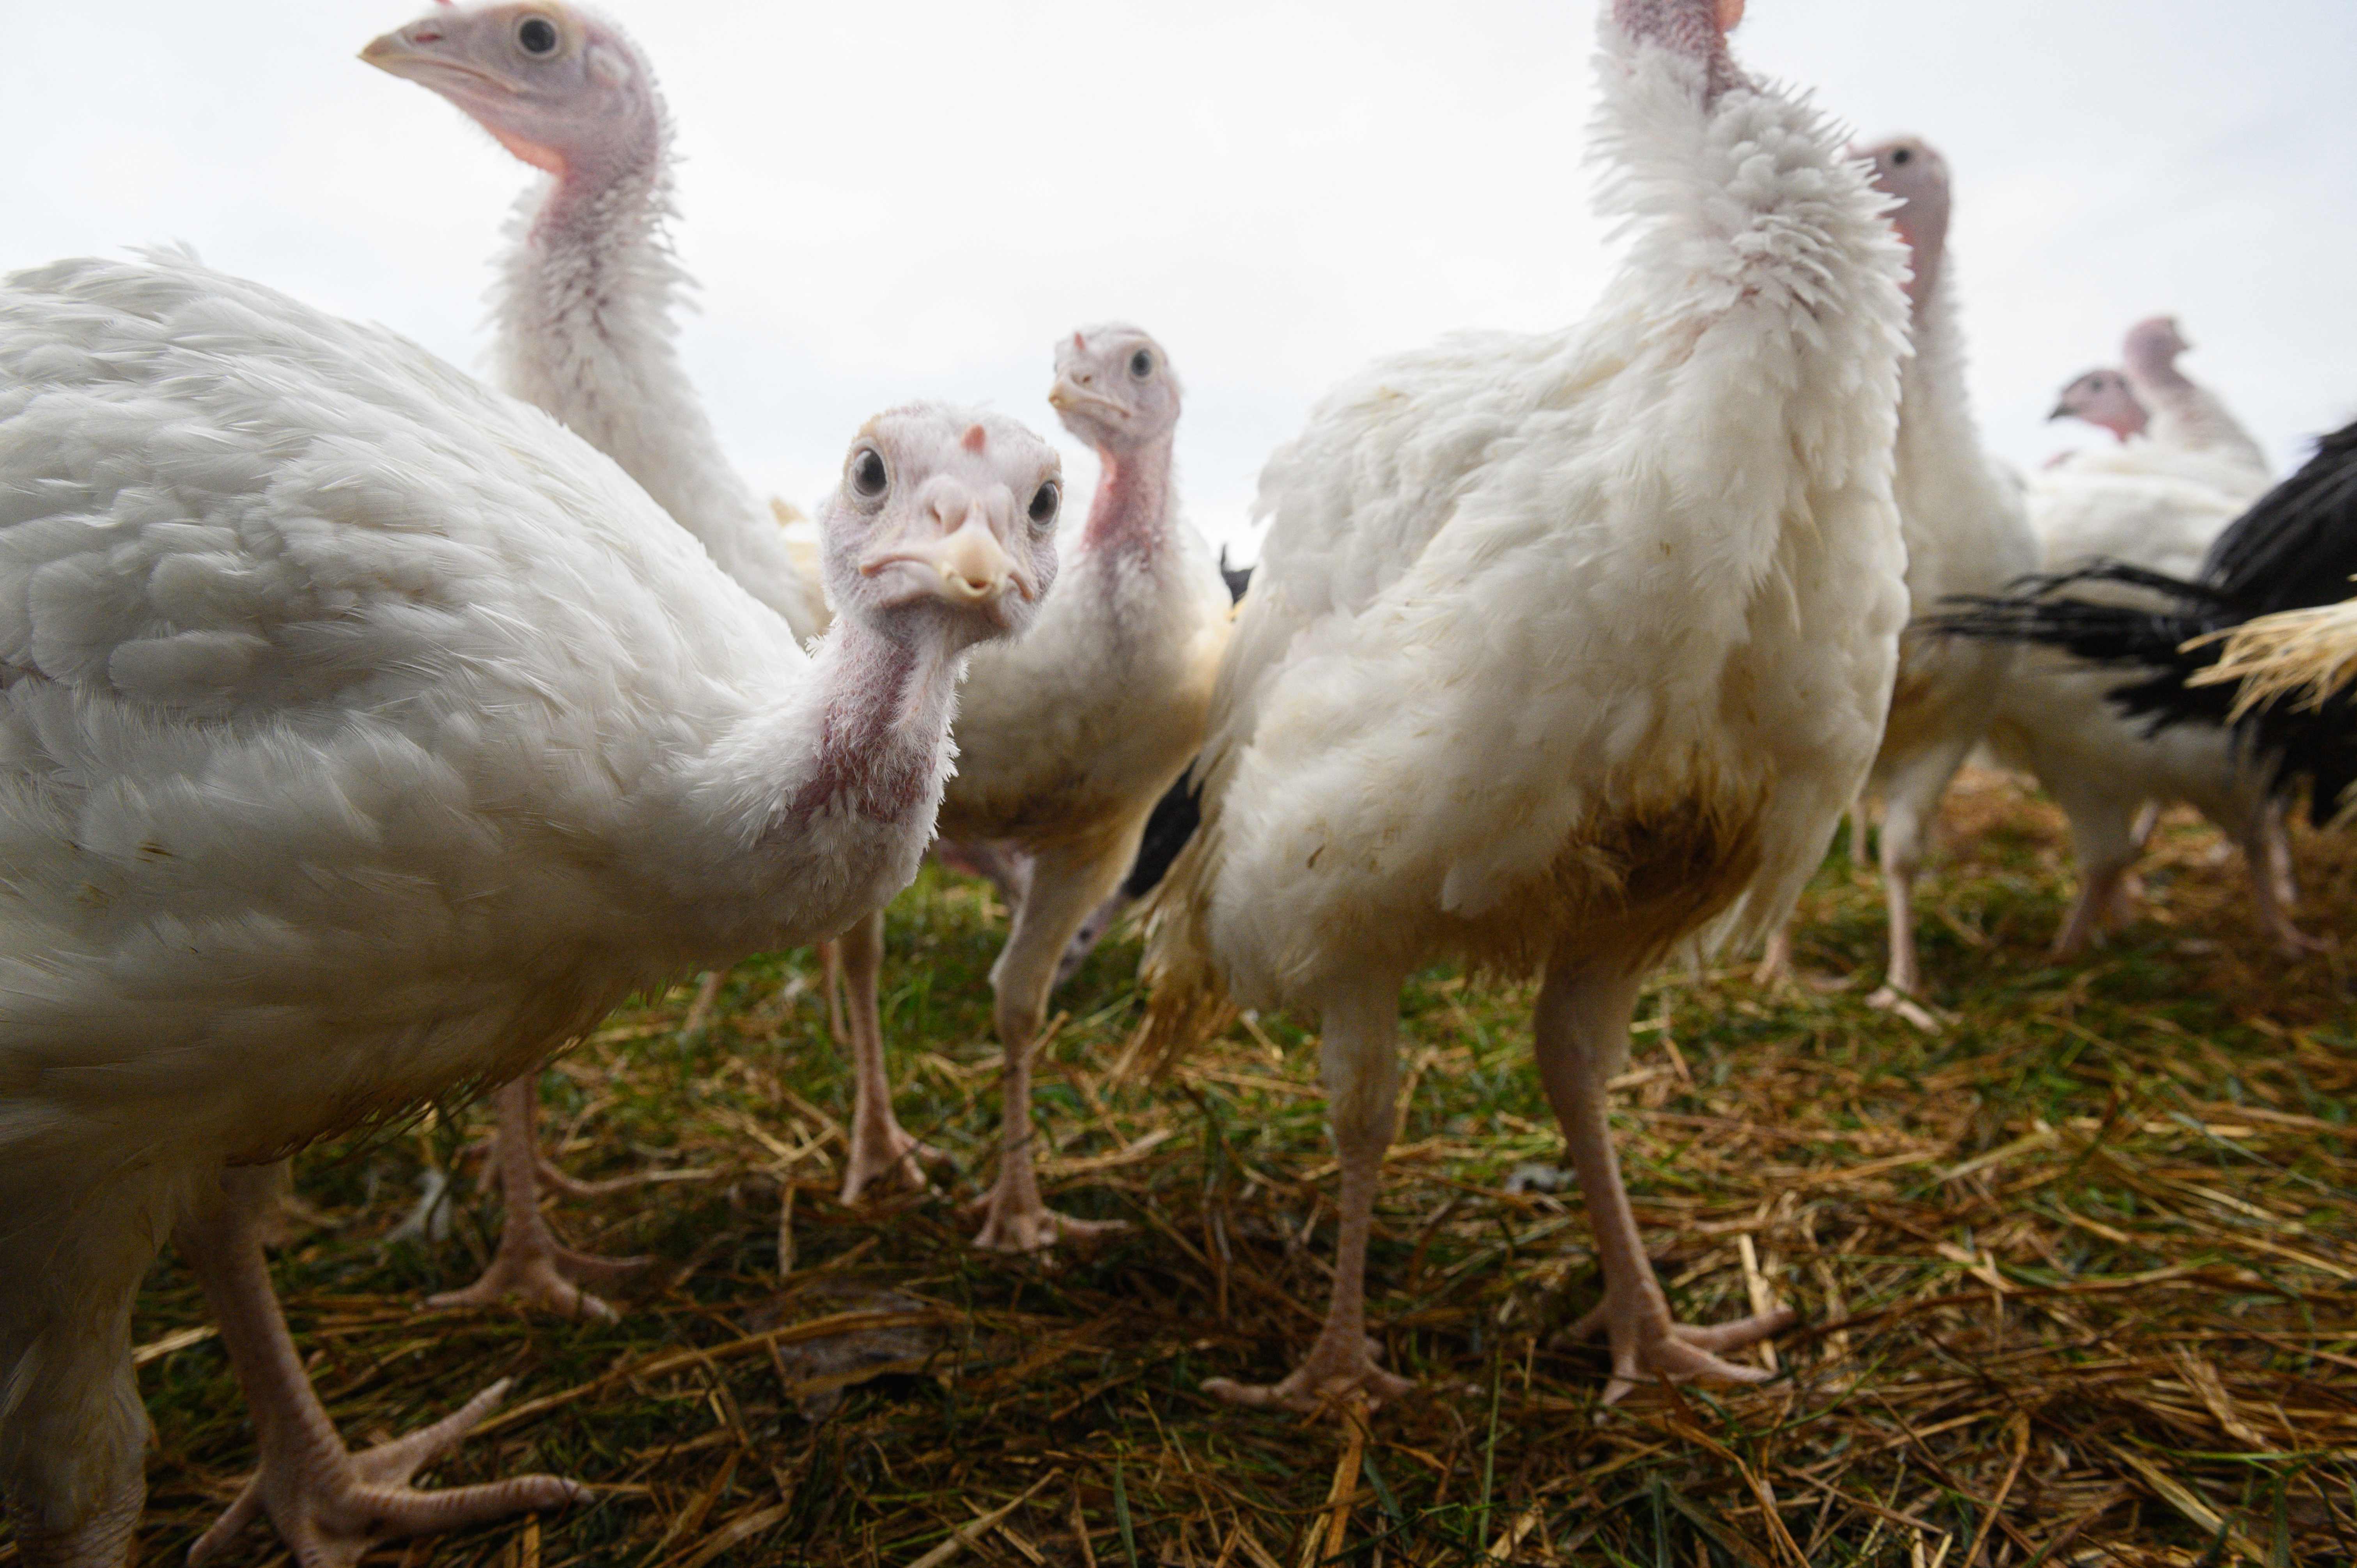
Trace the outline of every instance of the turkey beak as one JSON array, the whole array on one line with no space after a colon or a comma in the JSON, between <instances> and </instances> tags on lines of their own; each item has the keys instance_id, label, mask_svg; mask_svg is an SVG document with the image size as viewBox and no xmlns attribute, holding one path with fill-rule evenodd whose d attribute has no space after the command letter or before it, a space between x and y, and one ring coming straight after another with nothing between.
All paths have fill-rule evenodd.
<instances>
[{"instance_id":1,"label":"turkey beak","mask_svg":"<svg viewBox=\"0 0 2357 1568\"><path fill-rule=\"evenodd\" d=\"M938 537L898 547L868 558L860 567L864 575L875 575L895 566L908 569L918 589L962 607L981 607L996 601L1011 588L1029 597L1029 587L993 529L986 502L980 499L954 493L943 496L927 510L939 530Z\"/></svg>"},{"instance_id":2,"label":"turkey beak","mask_svg":"<svg viewBox=\"0 0 2357 1568\"><path fill-rule=\"evenodd\" d=\"M461 91L492 92L506 100L516 96L517 86L487 70L437 50L448 36L431 19L378 36L361 50L360 60L396 77L413 81L447 97Z\"/></svg>"},{"instance_id":3,"label":"turkey beak","mask_svg":"<svg viewBox=\"0 0 2357 1568\"><path fill-rule=\"evenodd\" d=\"M405 27L379 36L365 46L358 57L362 62L396 76L409 76L427 58L417 45L441 41L439 33L431 33L422 39L414 40L409 36L413 29Z\"/></svg>"},{"instance_id":4,"label":"turkey beak","mask_svg":"<svg viewBox=\"0 0 2357 1568\"><path fill-rule=\"evenodd\" d=\"M2071 416L2073 411L2066 402L2058 403L2046 417L2049 423Z\"/></svg>"},{"instance_id":5,"label":"turkey beak","mask_svg":"<svg viewBox=\"0 0 2357 1568\"><path fill-rule=\"evenodd\" d=\"M1059 376L1049 395L1048 402L1060 414L1079 412L1114 422L1126 422L1130 412L1114 400L1083 389L1066 377Z\"/></svg>"},{"instance_id":6,"label":"turkey beak","mask_svg":"<svg viewBox=\"0 0 2357 1568\"><path fill-rule=\"evenodd\" d=\"M977 605L1004 594L1013 579L1013 564L977 505L969 511L963 522L930 553L942 579L943 596L957 604Z\"/></svg>"}]
</instances>

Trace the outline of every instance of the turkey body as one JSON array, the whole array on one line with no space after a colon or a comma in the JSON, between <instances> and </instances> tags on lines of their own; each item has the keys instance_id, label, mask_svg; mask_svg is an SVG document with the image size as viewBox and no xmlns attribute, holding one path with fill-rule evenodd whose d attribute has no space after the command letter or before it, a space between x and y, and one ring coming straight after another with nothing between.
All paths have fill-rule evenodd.
<instances>
[{"instance_id":1,"label":"turkey body","mask_svg":"<svg viewBox=\"0 0 2357 1568\"><path fill-rule=\"evenodd\" d=\"M2158 565L2096 553L2071 562L2076 575L2047 593L1992 604L1989 627L2063 651L2077 672L2096 681L2115 712L2156 743L2183 734L2173 751L2217 766L2220 739L2233 774L2235 801L2244 810L2261 785L2281 800L2308 780L2319 815L2330 816L2357 769L2338 703L2277 700L2309 679L2266 670L2261 659L2290 653L2324 622L2281 619L2343 603L2357 557L2357 425L2324 436L2314 457L2224 528L2190 568L2191 549L2181 546ZM2329 639L2306 650L2304 668L2326 675L2322 693L2330 697L2334 657Z\"/></svg>"},{"instance_id":2,"label":"turkey body","mask_svg":"<svg viewBox=\"0 0 2357 1568\"><path fill-rule=\"evenodd\" d=\"M1010 935L992 970L995 1025L1006 1055L999 1169L985 1199L978 1246L1028 1251L1112 1228L1118 1222L1081 1220L1049 1209L1037 1189L1029 1073L1060 961L1087 918L1105 903L1135 859L1147 816L1200 746L1219 660L1229 628L1229 594L1212 553L1178 510L1171 462L1180 392L1167 354L1143 329L1117 323L1087 328L1059 347L1051 401L1069 429L1096 446L1103 468L1096 495L1053 595L1023 640L996 645L970 663L956 730L960 763L942 801L943 836L982 845L1015 872Z\"/></svg>"},{"instance_id":3,"label":"turkey body","mask_svg":"<svg viewBox=\"0 0 2357 1568\"><path fill-rule=\"evenodd\" d=\"M159 1240L209 1178L449 1090L522 1072L634 988L697 965L834 931L912 877L938 801L956 666L880 633L841 632L813 657L615 467L537 412L489 391L391 334L342 322L178 256L137 263L71 262L14 276L0 295L0 1378L12 1391L0 1437L0 1478L27 1563L110 1562L136 1516L144 1421L127 1361L129 1300ZM915 721L849 730L879 706Z\"/></svg>"},{"instance_id":4,"label":"turkey body","mask_svg":"<svg viewBox=\"0 0 2357 1568\"><path fill-rule=\"evenodd\" d=\"M995 644L972 658L961 693L956 772L944 789L940 823L944 839L1006 840L1034 856L1114 831L1134 833L1160 792L1189 760L1202 733L1227 628L1229 598L1215 560L1196 531L1181 524L1151 549L1082 536L1065 557L1059 579L1031 631L1018 641Z\"/></svg>"},{"instance_id":5,"label":"turkey body","mask_svg":"<svg viewBox=\"0 0 2357 1568\"><path fill-rule=\"evenodd\" d=\"M1721 51L1698 60L1680 51L1701 36L1724 48L1711 7L1623 3L1606 22L1598 156L1613 170L1603 205L1631 220L1631 250L1587 324L1556 335L1467 334L1377 365L1330 394L1263 472L1260 504L1270 531L1222 668L1201 763L1203 825L1169 873L1150 957L1165 1042L1182 1042L1221 984L1241 1004L1317 1009L1343 1175L1336 1300L1308 1364L1275 1390L1224 1389L1247 1402L1308 1405L1345 1386L1397 1391L1369 1362L1361 1326L1365 1217L1393 1117L1396 992L1409 970L1440 956L1547 979L1537 1023L1539 1059L1604 1242L1617 1369L1740 1375L1684 1360L1626 1212L1603 1127L1603 1081L1624 1057L1638 980L1674 944L1699 935L1760 936L1783 918L1878 750L1908 600L1889 472L1903 318L1899 252L1873 193L1811 108L1741 81ZM1666 48L1649 29L1675 15Z\"/></svg>"},{"instance_id":6,"label":"turkey body","mask_svg":"<svg viewBox=\"0 0 2357 1568\"><path fill-rule=\"evenodd\" d=\"M2184 800L2197 808L2245 851L2264 918L2281 939L2289 929L2287 874L2268 801L2268 776L2223 732L2192 725L2154 731L2113 703L2108 693L2121 683L2120 672L2084 663L2056 649L2027 648L2006 684L1988 738L2001 762L2033 773L2067 815L2082 885L2054 941L2058 953L2077 953L2117 914L2127 874L2141 849L2147 807ZM2029 485L2029 508L2047 573L2065 573L2107 558L2180 578L2197 575L2213 542L2266 486L2265 473L2237 456L2179 447L2146 436L2042 471ZM2087 591L2123 605L2159 602L2143 589L2110 585Z\"/></svg>"},{"instance_id":7,"label":"turkey body","mask_svg":"<svg viewBox=\"0 0 2357 1568\"><path fill-rule=\"evenodd\" d=\"M1892 1006L1919 990L1921 978L1913 937L1911 890L1939 803L1953 776L1990 724L2018 651L2007 644L1947 638L1921 625L1952 594L1994 594L2036 567L2037 543L2024 515L2019 485L1983 451L1966 395L1963 346L1953 274L1944 257L1950 192L1946 163L1933 148L1906 136L1867 150L1879 187L1903 199L1895 221L1910 252L1913 272L1909 283L1913 353L1903 364L1893 484L1906 548L1910 628L1902 638L1888 723L1866 789L1883 802L1878 855L1888 905L1889 953L1886 983L1874 1000ZM1769 968L1782 969L1787 954L1780 941Z\"/></svg>"},{"instance_id":8,"label":"turkey body","mask_svg":"<svg viewBox=\"0 0 2357 1568\"><path fill-rule=\"evenodd\" d=\"M1994 593L2038 567L2038 543L2026 517L2019 483L1986 460L1966 422L1961 440L1937 429L1940 419L1918 415L1917 409L1938 395L1921 380L1934 347L1918 338L1918 358L1908 366L1895 478L1907 551L1910 628L1902 639L1887 727L1867 788L1886 800L1882 854L1887 875L1911 875L1940 796L1995 717L2017 655L2005 646L1948 639L1918 626L1953 595ZM1904 975L1893 974L1892 990L1911 993L1918 978L1910 940Z\"/></svg>"},{"instance_id":9,"label":"turkey body","mask_svg":"<svg viewBox=\"0 0 2357 1568\"><path fill-rule=\"evenodd\" d=\"M78 263L16 278L0 325L7 381L4 739L15 779L1 810L7 978L0 994L12 1086L7 1169L55 1143L84 1161L94 1136L138 1152L178 1141L249 1161L536 1055L631 988L710 952L800 939L845 921L912 873L915 849L855 814L834 825L851 843L771 837L759 798L729 802L703 843L678 842L676 800L697 784L683 761L746 742L744 727L813 685L794 640L616 470L551 424L391 337L309 312L260 288L168 260L148 266ZM687 894L684 876L711 870L780 891L774 910Z\"/></svg>"},{"instance_id":10,"label":"turkey body","mask_svg":"<svg viewBox=\"0 0 2357 1568\"><path fill-rule=\"evenodd\" d=\"M817 571L799 562L776 516L759 505L728 460L677 350L677 318L693 285L673 249L674 158L671 121L651 62L635 40L607 18L547 0L522 5L444 6L370 43L361 58L447 96L544 174L513 209L492 301L494 382L549 414L618 463L757 600L780 614L801 643L820 635L829 620ZM648 1260L607 1260L562 1247L540 1212L535 1082L500 1091L491 1161L503 1199L499 1250L477 1283L428 1299L434 1309L518 1299L564 1316L617 1316L587 1284L627 1275ZM515 34L536 20L559 40L544 58L519 48Z\"/></svg>"}]
</instances>

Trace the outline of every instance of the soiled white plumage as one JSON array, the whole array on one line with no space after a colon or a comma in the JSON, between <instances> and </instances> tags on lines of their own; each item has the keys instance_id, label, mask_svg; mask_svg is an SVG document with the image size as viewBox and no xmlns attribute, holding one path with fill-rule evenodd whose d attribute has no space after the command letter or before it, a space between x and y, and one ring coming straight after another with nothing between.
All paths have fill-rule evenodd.
<instances>
[{"instance_id":1,"label":"soiled white plumage","mask_svg":"<svg viewBox=\"0 0 2357 1568\"><path fill-rule=\"evenodd\" d=\"M2140 817L2149 806L2190 802L2236 841L2250 860L2264 919L2287 935L2289 890L2263 777L2252 772L2229 733L2201 725L2177 725L2148 736L2147 722L2125 715L2105 695L2123 682L2118 672L2090 668L2052 649L2028 648L2007 681L1988 738L2001 761L2033 773L2069 816L2082 886L2055 942L2063 953L2082 949L2109 914L2141 845ZM2180 446L2157 415L2152 433L2041 470L2028 485L2029 513L2048 571L2062 572L2098 557L2124 561L2191 580L2215 537L2267 488L2268 477L2240 449L2249 442ZM2240 430L2215 394L2179 378L2210 414L2208 425ZM2135 592L2092 585L2074 593Z\"/></svg>"},{"instance_id":2,"label":"soiled white plumage","mask_svg":"<svg viewBox=\"0 0 2357 1568\"><path fill-rule=\"evenodd\" d=\"M1375 366L1321 402L1308 430L1266 465L1258 510L1272 528L1222 677L1206 757L1206 836L1181 865L1241 998L1260 1005L1309 991L1335 967L1442 946L1528 962L1566 935L1530 918L1571 912L1553 886L1567 869L1598 916L1616 903L1617 832L1698 815L1747 844L1753 865L1724 889L1747 933L1781 917L1874 751L1905 603L1887 471L1897 322L1880 277L1895 252L1852 176L1818 169L1823 125L1806 107L1767 94L1728 100L1704 129L1693 126L1688 86L1661 56L1608 66L1598 156L1617 166L1604 205L1638 225L1629 259L1586 324L1559 335L1465 334Z\"/></svg>"},{"instance_id":3,"label":"soiled white plumage","mask_svg":"<svg viewBox=\"0 0 2357 1568\"><path fill-rule=\"evenodd\" d=\"M0 1481L27 1563L101 1561L136 1514L140 1418L127 1359L128 1299L163 1230L207 1177L467 1083L512 1077L644 982L834 931L912 877L940 796L957 665L974 640L1028 623L1030 600L944 582L952 565L879 564L868 545L934 548L914 492L830 510L829 575L862 608L812 656L613 465L541 413L480 386L387 332L347 324L175 255L142 263L72 262L15 276L0 293ZM1023 560L1015 581L1034 597L1053 578L1052 543L1030 534L1004 492L1053 479L1054 453L1012 423L915 410L879 417L869 432L946 520L981 517Z\"/></svg>"},{"instance_id":4,"label":"soiled white plumage","mask_svg":"<svg viewBox=\"0 0 2357 1568\"><path fill-rule=\"evenodd\" d=\"M1199 996L1223 982L1239 1002L1318 1008L1343 1177L1336 1300L1308 1363L1275 1389L1222 1388L1236 1398L1306 1407L1350 1385L1383 1396L1402 1387L1367 1359L1359 1289L1374 1175L1391 1130L1396 989L1410 968L1446 953L1549 977L1540 1006L1539 1057L1607 1245L1616 1367L1739 1377L1660 1348L1677 1337L1632 1236L1602 1124L1603 1079L1624 1052L1637 981L1673 942L1711 932L1757 935L1783 917L1876 752L1907 604L1889 469L1903 317L1899 253L1874 194L1812 107L1744 81L1726 55L1721 28L1741 8L1704 0L1619 0L1605 21L1596 155L1612 171L1602 205L1628 221L1630 254L1586 323L1556 335L1467 334L1377 365L1330 394L1262 476L1268 539L1222 669L1202 765L1204 827L1171 871L1150 956L1162 1026L1182 1036Z\"/></svg>"}]
</instances>

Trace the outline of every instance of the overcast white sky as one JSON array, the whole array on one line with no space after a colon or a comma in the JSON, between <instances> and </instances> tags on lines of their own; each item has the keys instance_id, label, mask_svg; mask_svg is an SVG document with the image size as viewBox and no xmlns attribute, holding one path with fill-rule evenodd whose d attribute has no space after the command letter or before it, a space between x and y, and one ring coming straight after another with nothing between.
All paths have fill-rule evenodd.
<instances>
[{"instance_id":1,"label":"overcast white sky","mask_svg":"<svg viewBox=\"0 0 2357 1568\"><path fill-rule=\"evenodd\" d=\"M1327 385L1367 358L1464 326L1555 327L1581 316L1607 264L1583 158L1595 2L930 0L822 5L770 0L614 0L657 65L680 127L683 255L705 286L685 350L732 455L756 485L807 506L830 486L845 441L868 413L915 395L985 400L1046 429L1050 344L1080 323L1127 317L1162 338L1189 391L1180 474L1197 521L1253 553L1244 523L1258 465ZM2357 5L2348 0L1754 0L1737 52L1753 71L1803 82L1865 135L1917 131L1947 153L1960 188L1952 252L1964 295L1977 410L1995 449L2029 465L2089 435L2040 422L2061 381L2114 354L2122 329L2145 313L2176 311L2196 348L2188 368L2221 390L2282 464L2357 410ZM479 365L487 266L525 171L441 101L352 59L365 39L423 9L389 0L121 0L11 7L0 72L0 269L164 239L341 313L387 323L467 367Z\"/></svg>"}]
</instances>

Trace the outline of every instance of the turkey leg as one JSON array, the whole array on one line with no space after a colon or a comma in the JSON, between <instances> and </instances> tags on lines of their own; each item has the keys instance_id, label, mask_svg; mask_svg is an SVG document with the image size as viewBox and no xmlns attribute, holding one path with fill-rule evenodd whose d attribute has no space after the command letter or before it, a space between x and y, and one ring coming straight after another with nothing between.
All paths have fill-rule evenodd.
<instances>
[{"instance_id":1,"label":"turkey leg","mask_svg":"<svg viewBox=\"0 0 2357 1568\"><path fill-rule=\"evenodd\" d=\"M1236 1403L1313 1412L1362 1394L1371 1407L1411 1392L1413 1381L1380 1369L1365 1331L1365 1271L1372 1209L1385 1151L1394 1133L1398 1078L1396 1038L1399 980L1387 976L1347 992L1321 1010L1321 1067L1340 1168L1338 1200L1340 1217L1334 1278L1328 1315L1308 1357L1295 1371L1275 1385L1249 1385L1224 1379L1206 1380L1203 1391Z\"/></svg>"},{"instance_id":2,"label":"turkey leg","mask_svg":"<svg viewBox=\"0 0 2357 1568\"><path fill-rule=\"evenodd\" d=\"M2261 924L2282 955L2294 960L2330 950L2330 944L2298 929L2290 908L2297 898L2297 886L2292 874L2287 830L2278 805L2269 800L2256 811L2245 832L2238 835L2251 881Z\"/></svg>"},{"instance_id":3,"label":"turkey leg","mask_svg":"<svg viewBox=\"0 0 2357 1568\"><path fill-rule=\"evenodd\" d=\"M481 1277L469 1287L428 1297L428 1307L447 1308L490 1305L511 1296L556 1316L614 1321L618 1316L610 1304L580 1287L580 1282L615 1282L649 1264L646 1257L610 1259L575 1251L559 1244L539 1208L539 1187L544 1172L535 1133L537 1090L534 1076L527 1074L501 1087L494 1096L498 1118L492 1150L502 1196L502 1224L496 1253Z\"/></svg>"},{"instance_id":4,"label":"turkey leg","mask_svg":"<svg viewBox=\"0 0 2357 1568\"><path fill-rule=\"evenodd\" d=\"M68 1183L28 1179L28 1171L0 1171L0 1493L16 1552L0 1546L0 1559L32 1568L119 1568L130 1559L145 1498L145 1454L151 1435L131 1361L131 1310L139 1284L154 1258L157 1219L176 1207L168 1191L139 1172L78 1191ZM39 1224L45 1204L59 1224Z\"/></svg>"},{"instance_id":5,"label":"turkey leg","mask_svg":"<svg viewBox=\"0 0 2357 1568\"><path fill-rule=\"evenodd\" d=\"M869 1183L890 1180L917 1192L930 1186L920 1162L942 1163L947 1156L904 1131L894 1114L885 1060L878 997L886 925L880 909L845 931L836 940L844 977L845 1023L854 1060L855 1095L841 1202L855 1205Z\"/></svg>"},{"instance_id":6,"label":"turkey leg","mask_svg":"<svg viewBox=\"0 0 2357 1568\"><path fill-rule=\"evenodd\" d=\"M1605 1283L1604 1301L1566 1333L1575 1338L1604 1328L1611 1349L1613 1370L1603 1402L1615 1402L1640 1381L1704 1379L1738 1383L1765 1380L1767 1371L1727 1362L1713 1353L1750 1344L1790 1327L1797 1316L1788 1308L1709 1327L1683 1325L1671 1318L1663 1291L1645 1253L1619 1169L1607 1119L1607 1080L1627 1059L1629 1024L1639 991L1640 976L1549 966L1533 1022L1542 1083L1558 1117L1593 1228Z\"/></svg>"},{"instance_id":7,"label":"turkey leg","mask_svg":"<svg viewBox=\"0 0 2357 1568\"><path fill-rule=\"evenodd\" d=\"M592 1498L588 1487L551 1476L533 1476L433 1492L417 1491L407 1484L416 1472L454 1447L500 1402L509 1384L502 1379L451 1415L393 1441L355 1455L347 1450L314 1392L278 1306L255 1229L270 1192L268 1166L224 1171L216 1193L205 1194L175 1232L175 1244L198 1275L251 1411L260 1447L260 1468L243 1492L192 1547L188 1563L199 1564L227 1546L264 1510L304 1568L350 1568L380 1540L450 1530L520 1512L553 1509Z\"/></svg>"},{"instance_id":8,"label":"turkey leg","mask_svg":"<svg viewBox=\"0 0 2357 1568\"><path fill-rule=\"evenodd\" d=\"M1002 1150L997 1179L981 1205L986 1216L974 1244L999 1251L1033 1251L1059 1241L1125 1230L1125 1221L1081 1221L1047 1208L1038 1188L1030 1104L1031 1068L1059 961L1082 921L1113 892L1131 863L1144 818L1121 832L1088 843L1043 851L1033 857L1028 883L1006 946L994 966L995 1020L1006 1061L1002 1084Z\"/></svg>"}]
</instances>

